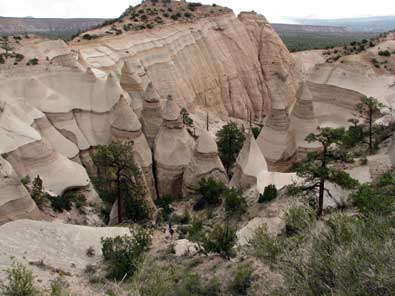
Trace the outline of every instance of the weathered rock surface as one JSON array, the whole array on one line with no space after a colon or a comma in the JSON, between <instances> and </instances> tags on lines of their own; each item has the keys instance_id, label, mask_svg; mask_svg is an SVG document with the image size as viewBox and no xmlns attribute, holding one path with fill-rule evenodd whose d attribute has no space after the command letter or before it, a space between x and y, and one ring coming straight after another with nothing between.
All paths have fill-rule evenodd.
<instances>
[{"instance_id":1,"label":"weathered rock surface","mask_svg":"<svg viewBox=\"0 0 395 296\"><path fill-rule=\"evenodd\" d=\"M266 122L257 139L257 142L268 164L270 170L275 171L286 171L292 164L296 157L296 152L297 148L294 134L291 128L290 120L287 108L283 98L276 98L272 100L271 108L271 112Z\"/></svg>"},{"instance_id":2,"label":"weathered rock surface","mask_svg":"<svg viewBox=\"0 0 395 296\"><path fill-rule=\"evenodd\" d=\"M213 137L207 131L202 131L199 137L191 160L184 173L183 180L183 196L186 197L194 193L199 184L199 181L204 178L206 179L211 178L222 183L227 184L229 181L224 167L218 155L218 150L217 145Z\"/></svg>"},{"instance_id":3,"label":"weathered rock surface","mask_svg":"<svg viewBox=\"0 0 395 296\"><path fill-rule=\"evenodd\" d=\"M83 41L72 43L73 49L79 52L89 66L106 71L110 69L123 72L124 80L129 90L136 89L145 89L147 81L152 81L159 95L164 98L170 93L181 106L193 107L199 105L215 110L218 114L247 119L250 113L259 121L266 106L270 106L271 96L281 90L286 106L293 103L300 72L288 51L280 39L263 17L252 13L246 13L237 18L230 12L221 15L198 19L193 22L170 24L148 32L127 32L116 37L98 39L91 42ZM125 61L128 66L124 67Z\"/></svg>"},{"instance_id":4,"label":"weathered rock surface","mask_svg":"<svg viewBox=\"0 0 395 296\"><path fill-rule=\"evenodd\" d=\"M238 156L233 176L230 185L236 187L248 188L252 186L256 185L258 175L263 171L267 171L268 169L266 161L258 145L255 140L254 136L251 132L245 141L243 147Z\"/></svg>"},{"instance_id":5,"label":"weathered rock surface","mask_svg":"<svg viewBox=\"0 0 395 296\"><path fill-rule=\"evenodd\" d=\"M85 269L88 264L96 265L101 263L102 258L101 243L101 237L113 237L119 235L130 235L129 229L120 227L112 228L102 228L71 225L67 224L43 222L28 220L22 220L8 223L0 227L0 279L5 279L5 269L11 266L13 260L20 262L32 269L37 279L41 280L44 286L48 288L48 281L55 278L59 275L53 271L57 270L69 274L66 279L70 284L71 292L76 295L97 295L88 288L84 286L82 277L85 273ZM87 251L91 246L95 254L92 258L86 255ZM77 286L72 284L77 282Z\"/></svg>"},{"instance_id":6,"label":"weathered rock surface","mask_svg":"<svg viewBox=\"0 0 395 296\"><path fill-rule=\"evenodd\" d=\"M154 153L154 157L156 164L156 173L158 188L158 193L159 197L167 195L170 195L176 198L182 196L183 177L186 166L190 163L192 156L195 144L193 139L185 129L180 114L180 109L177 105L174 100L169 97L164 106L162 113L163 123L155 140Z\"/></svg>"},{"instance_id":7,"label":"weathered rock surface","mask_svg":"<svg viewBox=\"0 0 395 296\"><path fill-rule=\"evenodd\" d=\"M21 183L14 170L8 162L0 156L0 225L14 220L23 219L37 219L41 218L39 210L26 189Z\"/></svg>"},{"instance_id":8,"label":"weathered rock surface","mask_svg":"<svg viewBox=\"0 0 395 296\"><path fill-rule=\"evenodd\" d=\"M309 152L318 151L322 148L319 143L310 143L306 141L306 137L310 134L319 132L318 131L319 124L315 114L313 102L313 98L307 84L303 82L301 83L297 92L296 98L296 102L291 114L291 123L292 131L295 135L295 139L298 151L298 155L299 159L304 159Z\"/></svg>"}]
</instances>

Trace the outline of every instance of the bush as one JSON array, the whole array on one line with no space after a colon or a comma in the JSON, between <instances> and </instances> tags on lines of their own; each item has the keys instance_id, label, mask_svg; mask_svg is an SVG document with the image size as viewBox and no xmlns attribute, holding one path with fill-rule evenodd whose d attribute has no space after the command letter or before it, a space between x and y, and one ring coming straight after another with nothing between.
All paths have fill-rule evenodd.
<instances>
[{"instance_id":1,"label":"bush","mask_svg":"<svg viewBox=\"0 0 395 296\"><path fill-rule=\"evenodd\" d=\"M95 255L95 249L91 246L87 249L86 254L88 257L94 257Z\"/></svg>"},{"instance_id":2,"label":"bush","mask_svg":"<svg viewBox=\"0 0 395 296\"><path fill-rule=\"evenodd\" d=\"M33 59L30 59L27 63L28 66L33 65L37 65L39 62L40 61L36 58L31 58Z\"/></svg>"},{"instance_id":3,"label":"bush","mask_svg":"<svg viewBox=\"0 0 395 296\"><path fill-rule=\"evenodd\" d=\"M222 183L217 181L212 178L206 179L204 178L200 180L198 189L196 191L202 196L200 201L197 203L200 205L199 208L203 208L208 205L212 206L216 206L220 205L222 201L221 196L224 192L226 190L226 186ZM194 209L196 208L195 206Z\"/></svg>"},{"instance_id":4,"label":"bush","mask_svg":"<svg viewBox=\"0 0 395 296\"><path fill-rule=\"evenodd\" d=\"M41 178L39 177L41 176L36 176L36 177L33 182L32 187L31 196L33 200L34 200L36 204L40 209L45 205L46 201L46 196L43 191L43 183Z\"/></svg>"},{"instance_id":5,"label":"bush","mask_svg":"<svg viewBox=\"0 0 395 296\"><path fill-rule=\"evenodd\" d=\"M68 195L64 195L60 196L52 197L50 199L52 209L56 212L62 213L62 212L66 211L70 211L72 207L72 203L70 199L66 196Z\"/></svg>"},{"instance_id":6,"label":"bush","mask_svg":"<svg viewBox=\"0 0 395 296\"><path fill-rule=\"evenodd\" d=\"M265 224L265 226L260 227L255 231L254 235L248 242L246 246L247 252L251 255L262 260L264 262L268 264L274 263L278 255L280 255L283 248L283 244L280 238L269 235Z\"/></svg>"},{"instance_id":7,"label":"bush","mask_svg":"<svg viewBox=\"0 0 395 296\"><path fill-rule=\"evenodd\" d=\"M50 296L68 296L69 294L67 290L68 286L68 284L63 278L59 277L57 278L51 282L50 289L51 291Z\"/></svg>"},{"instance_id":8,"label":"bush","mask_svg":"<svg viewBox=\"0 0 395 296\"><path fill-rule=\"evenodd\" d=\"M381 56L383 56L387 57L391 56L391 52L387 50L383 50L385 51L380 51L377 53Z\"/></svg>"},{"instance_id":9,"label":"bush","mask_svg":"<svg viewBox=\"0 0 395 296\"><path fill-rule=\"evenodd\" d=\"M191 224L188 226L187 231L187 236L188 240L195 242L200 241L203 233L203 221L197 218L193 218Z\"/></svg>"},{"instance_id":10,"label":"bush","mask_svg":"<svg viewBox=\"0 0 395 296\"><path fill-rule=\"evenodd\" d=\"M251 129L255 139L257 139L262 129L262 127L254 127Z\"/></svg>"},{"instance_id":11,"label":"bush","mask_svg":"<svg viewBox=\"0 0 395 296\"><path fill-rule=\"evenodd\" d=\"M158 209L160 209L160 211L157 218L159 221L157 222L161 222L168 221L170 216L173 212L174 211L171 205L173 199L170 195L166 195L162 197L160 197L155 200L155 204Z\"/></svg>"},{"instance_id":12,"label":"bush","mask_svg":"<svg viewBox=\"0 0 395 296\"><path fill-rule=\"evenodd\" d=\"M229 225L228 223L223 226L217 225L214 229L203 238L202 245L203 248L206 253L217 253L224 257L224 258L229 259L235 254L233 248L237 241L236 230Z\"/></svg>"},{"instance_id":13,"label":"bush","mask_svg":"<svg viewBox=\"0 0 395 296\"><path fill-rule=\"evenodd\" d=\"M248 295L248 290L250 287L252 283L252 277L253 271L251 267L246 265L244 266L239 266L233 275L233 278L230 284L229 289L233 296L234 295Z\"/></svg>"},{"instance_id":14,"label":"bush","mask_svg":"<svg viewBox=\"0 0 395 296\"><path fill-rule=\"evenodd\" d=\"M137 231L131 231L133 236L118 236L114 238L102 238L102 250L104 259L108 267L108 277L118 280L121 280L125 278L130 278L136 271L143 260L144 253L149 249L151 242L151 232L140 227Z\"/></svg>"},{"instance_id":15,"label":"bush","mask_svg":"<svg viewBox=\"0 0 395 296\"><path fill-rule=\"evenodd\" d=\"M269 202L273 200L277 197L278 193L276 186L273 184L272 184L265 187L264 192L263 194L260 194L258 202L261 203Z\"/></svg>"},{"instance_id":16,"label":"bush","mask_svg":"<svg viewBox=\"0 0 395 296\"><path fill-rule=\"evenodd\" d=\"M304 205L300 205L293 207L289 208L286 214L285 219L286 229L287 235L291 235L298 234L309 229L315 220L316 214L310 206Z\"/></svg>"},{"instance_id":17,"label":"bush","mask_svg":"<svg viewBox=\"0 0 395 296\"><path fill-rule=\"evenodd\" d=\"M231 188L233 189L228 189L224 192L225 204L225 210L228 216L229 215L241 215L245 213L247 209L247 203L240 190L239 189Z\"/></svg>"},{"instance_id":18,"label":"bush","mask_svg":"<svg viewBox=\"0 0 395 296\"><path fill-rule=\"evenodd\" d=\"M25 266L19 263L13 263L12 267L6 270L6 274L7 284L0 284L0 294L4 296L39 296L40 294L39 290L35 287L33 283L34 279L32 271L28 270Z\"/></svg>"}]
</instances>

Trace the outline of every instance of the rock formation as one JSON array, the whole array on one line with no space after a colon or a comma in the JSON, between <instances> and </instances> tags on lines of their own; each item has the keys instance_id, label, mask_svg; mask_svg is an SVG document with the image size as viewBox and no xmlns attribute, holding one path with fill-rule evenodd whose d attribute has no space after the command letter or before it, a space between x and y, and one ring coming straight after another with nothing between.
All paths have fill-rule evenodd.
<instances>
[{"instance_id":1,"label":"rock formation","mask_svg":"<svg viewBox=\"0 0 395 296\"><path fill-rule=\"evenodd\" d=\"M183 196L187 197L195 193L195 190L198 186L201 179L206 178L212 178L217 181L227 184L228 182L226 171L218 155L218 149L215 141L211 135L207 131L202 131L198 139L191 161L188 165L184 173L183 180Z\"/></svg>"},{"instance_id":2,"label":"rock formation","mask_svg":"<svg viewBox=\"0 0 395 296\"><path fill-rule=\"evenodd\" d=\"M149 144L152 149L153 145L162 123L161 105L160 98L154 88L152 83L149 83L145 92L143 104L142 119L143 125L143 129L146 136Z\"/></svg>"},{"instance_id":3,"label":"rock formation","mask_svg":"<svg viewBox=\"0 0 395 296\"><path fill-rule=\"evenodd\" d=\"M163 123L155 140L154 151L154 157L156 164L156 173L158 188L158 193L159 197L167 195L177 198L182 196L183 177L186 166L190 163L195 143L184 127L180 114L180 109L172 98L170 96L164 105L162 113Z\"/></svg>"},{"instance_id":4,"label":"rock formation","mask_svg":"<svg viewBox=\"0 0 395 296\"><path fill-rule=\"evenodd\" d=\"M260 172L268 170L267 164L265 159L260 149L255 140L254 136L251 132L245 141L242 149L239 154L238 158L237 158L233 176L230 185L236 187L248 188L257 184L257 177Z\"/></svg>"},{"instance_id":5,"label":"rock formation","mask_svg":"<svg viewBox=\"0 0 395 296\"><path fill-rule=\"evenodd\" d=\"M298 150L298 155L300 159L304 158L309 152L316 151L321 149L321 145L317 142L309 143L305 140L308 135L312 133L317 133L319 125L315 115L312 95L306 83L302 82L299 87L296 97L296 102L291 114L291 125L294 136L295 134L295 139Z\"/></svg>"},{"instance_id":6,"label":"rock formation","mask_svg":"<svg viewBox=\"0 0 395 296\"><path fill-rule=\"evenodd\" d=\"M0 155L0 225L14 220L23 219L39 219L41 216L39 210L26 189L21 183L12 166L4 159Z\"/></svg>"},{"instance_id":7,"label":"rock formation","mask_svg":"<svg viewBox=\"0 0 395 296\"><path fill-rule=\"evenodd\" d=\"M257 140L258 145L261 150L263 155L268 163L270 170L275 171L286 171L292 164L296 156L296 147L295 138L291 128L290 121L286 105L283 98L274 98L271 105L271 112Z\"/></svg>"},{"instance_id":8,"label":"rock formation","mask_svg":"<svg viewBox=\"0 0 395 296\"><path fill-rule=\"evenodd\" d=\"M112 124L112 139L119 141L133 141L133 154L135 162L141 169L145 177L147 184L147 188L149 191L151 200L156 199L156 192L154 182L152 166L152 154L144 134L143 133L141 124L124 96L122 96L117 104L115 112L115 120Z\"/></svg>"}]
</instances>

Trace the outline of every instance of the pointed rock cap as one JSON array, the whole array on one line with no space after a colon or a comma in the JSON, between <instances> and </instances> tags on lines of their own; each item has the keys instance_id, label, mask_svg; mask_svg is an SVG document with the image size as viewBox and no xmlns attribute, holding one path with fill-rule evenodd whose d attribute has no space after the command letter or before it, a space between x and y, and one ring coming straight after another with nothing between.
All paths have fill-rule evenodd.
<instances>
[{"instance_id":1,"label":"pointed rock cap","mask_svg":"<svg viewBox=\"0 0 395 296\"><path fill-rule=\"evenodd\" d=\"M150 102L158 102L160 99L160 97L154 88L152 82L149 82L149 83L145 92L145 101Z\"/></svg>"},{"instance_id":2,"label":"pointed rock cap","mask_svg":"<svg viewBox=\"0 0 395 296\"><path fill-rule=\"evenodd\" d=\"M169 95L167 100L163 108L162 112L162 116L164 120L171 121L175 121L179 119L180 117L180 113L181 109L179 107L174 101L172 98L173 97Z\"/></svg>"},{"instance_id":3,"label":"pointed rock cap","mask_svg":"<svg viewBox=\"0 0 395 296\"><path fill-rule=\"evenodd\" d=\"M299 100L312 101L313 99L312 95L308 86L306 82L300 82L299 85L296 95L297 100Z\"/></svg>"},{"instance_id":4,"label":"pointed rock cap","mask_svg":"<svg viewBox=\"0 0 395 296\"><path fill-rule=\"evenodd\" d=\"M218 152L217 144L216 143L214 139L208 132L204 130L197 140L197 144L196 149L198 153L207 154L217 154Z\"/></svg>"},{"instance_id":5,"label":"pointed rock cap","mask_svg":"<svg viewBox=\"0 0 395 296\"><path fill-rule=\"evenodd\" d=\"M118 103L116 109L116 120L112 123L112 127L121 130L135 132L140 131L142 127L141 124L136 115L128 103L127 99L122 95L121 95Z\"/></svg>"},{"instance_id":6,"label":"pointed rock cap","mask_svg":"<svg viewBox=\"0 0 395 296\"><path fill-rule=\"evenodd\" d=\"M268 169L266 161L252 133L246 137L247 138L239 155L236 162L240 167L243 173L247 175L253 176L257 176L261 171L267 171Z\"/></svg>"}]
</instances>

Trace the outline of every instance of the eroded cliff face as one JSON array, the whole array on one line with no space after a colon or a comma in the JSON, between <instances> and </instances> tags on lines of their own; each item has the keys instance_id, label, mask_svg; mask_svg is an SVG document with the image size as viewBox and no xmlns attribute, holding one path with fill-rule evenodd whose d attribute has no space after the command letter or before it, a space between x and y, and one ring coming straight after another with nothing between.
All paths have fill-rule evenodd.
<instances>
[{"instance_id":1,"label":"eroded cliff face","mask_svg":"<svg viewBox=\"0 0 395 296\"><path fill-rule=\"evenodd\" d=\"M9 164L17 174L15 181L27 175L33 178L38 174L43 179L44 189L54 194L61 194L69 189L89 186L90 182L87 172L94 175L95 171L90 154L95 147L108 144L113 140L132 140L136 142L136 160L143 171L153 199L159 194L183 195L184 172L193 158L196 143L180 122L179 107L187 107L190 113L204 109L222 119L235 118L260 121L272 112L272 102L274 98L284 106L284 113L288 112L295 100L295 91L299 76L299 71L283 44L263 17L252 13L242 14L239 18L225 9L225 13L199 18L186 23L170 23L151 30L136 31L88 41L73 42L69 47L64 42L51 42L50 51L43 49L47 41L26 41L38 59L40 65L32 67L7 65L0 74L2 92L0 96L0 153L6 156ZM12 217L28 217L32 210L32 201L25 191L27 200ZM173 97L170 110L163 101L169 94ZM20 199L17 195L9 198Z\"/></svg>"},{"instance_id":2,"label":"eroded cliff face","mask_svg":"<svg viewBox=\"0 0 395 296\"><path fill-rule=\"evenodd\" d=\"M252 13L242 13L238 19L233 13L225 13L221 15L204 18L185 24L170 24L151 31L125 33L119 36L101 38L97 40L76 42L72 44L74 50L78 51L81 58L87 65L106 71L112 70L118 73L122 81L128 81L128 93L145 87L149 82L153 82L156 90L163 99L171 94L179 105L186 106L192 111L198 106L202 106L220 115L240 118L261 120L265 111L270 111L270 103L273 95L280 96L289 107L293 102L300 71L285 46L263 16ZM126 62L128 66L128 71L122 71Z\"/></svg>"}]
</instances>

